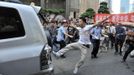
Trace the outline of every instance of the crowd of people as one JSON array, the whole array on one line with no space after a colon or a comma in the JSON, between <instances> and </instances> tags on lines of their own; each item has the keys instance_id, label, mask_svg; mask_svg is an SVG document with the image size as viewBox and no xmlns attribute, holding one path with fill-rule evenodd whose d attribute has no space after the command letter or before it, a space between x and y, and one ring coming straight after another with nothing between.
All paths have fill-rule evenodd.
<instances>
[{"instance_id":1,"label":"crowd of people","mask_svg":"<svg viewBox=\"0 0 134 75\"><path fill-rule=\"evenodd\" d=\"M102 20L95 23L89 23L89 21L85 18L81 17L78 19L72 20L74 19L68 20L63 20L62 22L58 22L53 20L48 24L47 28L50 32L52 38L52 42L53 46L52 45L53 50L52 52L56 57L60 57L65 58L67 57L64 55L67 51L76 49L81 51L81 56L80 60L76 63L73 73L76 75L80 67L84 62L84 60L86 57L86 56L88 49L91 49L90 47L92 46L92 47L91 58L93 59L98 58L98 53L102 51L106 51L106 52L110 49L115 50L114 53L115 55L119 55L123 56L122 61L123 62L125 62L128 56L133 49L134 51L134 28L132 29L128 27L124 26L127 25L134 25L132 22L132 24L124 23L114 23L105 21L108 19L106 19ZM124 48L128 49L123 54ZM60 45L57 45L58 44Z\"/></svg>"}]
</instances>

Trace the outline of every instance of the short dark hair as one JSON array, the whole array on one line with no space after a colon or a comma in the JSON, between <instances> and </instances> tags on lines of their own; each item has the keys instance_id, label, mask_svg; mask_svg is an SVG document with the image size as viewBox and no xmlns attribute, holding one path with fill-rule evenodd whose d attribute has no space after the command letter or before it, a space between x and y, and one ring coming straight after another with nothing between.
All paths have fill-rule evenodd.
<instances>
[{"instance_id":1,"label":"short dark hair","mask_svg":"<svg viewBox=\"0 0 134 75\"><path fill-rule=\"evenodd\" d=\"M85 23L86 23L86 19L83 17L78 18L80 19Z\"/></svg>"}]
</instances>

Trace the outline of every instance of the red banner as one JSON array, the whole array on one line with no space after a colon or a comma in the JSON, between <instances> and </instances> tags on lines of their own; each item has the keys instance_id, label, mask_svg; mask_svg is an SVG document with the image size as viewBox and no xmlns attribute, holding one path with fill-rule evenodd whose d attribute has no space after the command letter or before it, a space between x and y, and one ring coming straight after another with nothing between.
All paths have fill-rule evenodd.
<instances>
[{"instance_id":1,"label":"red banner","mask_svg":"<svg viewBox=\"0 0 134 75\"><path fill-rule=\"evenodd\" d=\"M110 16L111 15L113 16L111 17L106 21L109 22L130 22L130 21L134 22L134 13L129 13L127 14L96 14L95 18L95 22L99 20L102 20Z\"/></svg>"}]
</instances>

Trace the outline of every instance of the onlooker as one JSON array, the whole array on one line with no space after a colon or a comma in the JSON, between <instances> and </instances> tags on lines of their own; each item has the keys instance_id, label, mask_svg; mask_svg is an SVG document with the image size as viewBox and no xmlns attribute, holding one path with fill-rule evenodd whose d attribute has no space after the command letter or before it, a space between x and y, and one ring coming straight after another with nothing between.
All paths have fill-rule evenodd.
<instances>
[{"instance_id":1,"label":"onlooker","mask_svg":"<svg viewBox=\"0 0 134 75\"><path fill-rule=\"evenodd\" d=\"M93 49L91 54L91 58L97 58L97 54L100 46L100 40L102 33L101 35L102 30L101 25L97 25L99 26L94 27L91 32L92 37Z\"/></svg>"},{"instance_id":2,"label":"onlooker","mask_svg":"<svg viewBox=\"0 0 134 75\"><path fill-rule=\"evenodd\" d=\"M126 34L125 29L121 26L122 25L118 23L116 27L115 41L115 54L116 54L120 53L118 54L122 55L122 47L125 40L125 36ZM118 49L119 46L119 51Z\"/></svg>"},{"instance_id":3,"label":"onlooker","mask_svg":"<svg viewBox=\"0 0 134 75\"><path fill-rule=\"evenodd\" d=\"M54 40L57 34L57 27L58 27L56 23L56 21L52 20L54 21L51 21L49 25L51 26L47 28L49 30L51 37L52 41L52 45L54 45L56 47L58 47L55 42ZM55 50L56 50L56 49L52 49ZM53 48L53 46L51 47Z\"/></svg>"},{"instance_id":4,"label":"onlooker","mask_svg":"<svg viewBox=\"0 0 134 75\"><path fill-rule=\"evenodd\" d=\"M69 26L68 25L67 30L68 34L73 36L73 38L67 37L67 44L72 43L76 41L76 35L78 31L73 27L71 26L70 25L75 25L72 20L69 24Z\"/></svg>"},{"instance_id":5,"label":"onlooker","mask_svg":"<svg viewBox=\"0 0 134 75\"><path fill-rule=\"evenodd\" d=\"M68 28L68 25L67 20L63 20L62 25L63 26L60 26L58 30L57 35L54 42L60 44L60 49L64 48L66 46L65 37L66 36L71 37L69 38L73 38L73 36L68 34L66 28L67 26ZM65 56L61 56L64 58L65 58Z\"/></svg>"},{"instance_id":6,"label":"onlooker","mask_svg":"<svg viewBox=\"0 0 134 75\"><path fill-rule=\"evenodd\" d=\"M100 46L101 51L107 51L109 47L109 41L108 32L108 28L105 26L103 26L102 31L102 35L101 39Z\"/></svg>"},{"instance_id":7,"label":"onlooker","mask_svg":"<svg viewBox=\"0 0 134 75\"><path fill-rule=\"evenodd\" d=\"M115 34L116 32L114 24L110 23L109 22L110 27L109 28L109 40L111 43L111 50L114 46L115 40Z\"/></svg>"}]
</instances>

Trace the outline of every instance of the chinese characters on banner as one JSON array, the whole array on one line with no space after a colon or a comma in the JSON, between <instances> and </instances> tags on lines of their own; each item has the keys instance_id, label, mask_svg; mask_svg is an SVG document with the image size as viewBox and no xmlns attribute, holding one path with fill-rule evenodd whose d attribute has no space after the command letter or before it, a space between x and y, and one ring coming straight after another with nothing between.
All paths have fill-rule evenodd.
<instances>
[{"instance_id":1,"label":"chinese characters on banner","mask_svg":"<svg viewBox=\"0 0 134 75\"><path fill-rule=\"evenodd\" d=\"M130 21L134 22L134 13L129 13L127 14L96 14L94 21L96 22L96 21L105 19L106 18L112 15L112 17L111 17L106 21L109 22L115 22L113 23L118 22L130 22Z\"/></svg>"}]
</instances>

